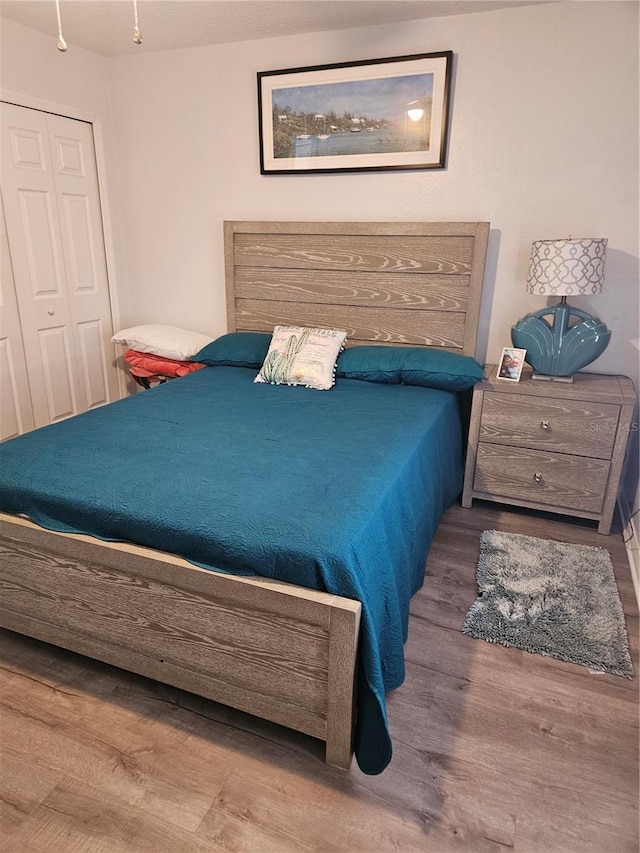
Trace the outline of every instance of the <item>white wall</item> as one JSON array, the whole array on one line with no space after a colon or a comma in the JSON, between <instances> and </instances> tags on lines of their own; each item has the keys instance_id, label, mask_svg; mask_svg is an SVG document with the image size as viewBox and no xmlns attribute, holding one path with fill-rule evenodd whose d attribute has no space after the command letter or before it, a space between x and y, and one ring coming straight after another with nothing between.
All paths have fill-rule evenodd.
<instances>
[{"instance_id":1,"label":"white wall","mask_svg":"<svg viewBox=\"0 0 640 853\"><path fill-rule=\"evenodd\" d=\"M6 19L0 19L0 26L0 81L3 90L10 90L53 102L58 102L104 116L108 111L109 97L107 75L107 58L74 46L65 55L56 49L56 40Z\"/></svg>"},{"instance_id":2,"label":"white wall","mask_svg":"<svg viewBox=\"0 0 640 853\"><path fill-rule=\"evenodd\" d=\"M540 299L524 294L531 240L568 235L609 237L607 288L602 296L575 300L576 306L600 315L613 331L613 342L592 369L638 375L638 6L629 2L551 4L374 28L298 36L112 59L109 66L116 132L123 174L122 214L128 236L127 265L131 278L131 321L169 321L217 334L225 330L221 228L223 219L348 219L381 220L488 219L492 226L482 321L481 356L494 359L509 341L510 325L525 313L542 307ZM448 169L440 171L292 176L259 175L256 87L256 71L441 50L453 49L456 59Z\"/></svg>"}]
</instances>

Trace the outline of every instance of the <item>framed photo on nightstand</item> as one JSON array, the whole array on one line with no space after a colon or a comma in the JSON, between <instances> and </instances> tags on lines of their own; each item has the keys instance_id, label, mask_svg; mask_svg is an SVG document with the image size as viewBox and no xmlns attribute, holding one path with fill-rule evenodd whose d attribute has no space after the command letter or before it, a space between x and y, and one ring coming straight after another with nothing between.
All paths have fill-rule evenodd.
<instances>
[{"instance_id":1,"label":"framed photo on nightstand","mask_svg":"<svg viewBox=\"0 0 640 853\"><path fill-rule=\"evenodd\" d=\"M503 348L501 358L498 367L497 378L505 380L519 382L525 360L526 350L514 348Z\"/></svg>"}]
</instances>

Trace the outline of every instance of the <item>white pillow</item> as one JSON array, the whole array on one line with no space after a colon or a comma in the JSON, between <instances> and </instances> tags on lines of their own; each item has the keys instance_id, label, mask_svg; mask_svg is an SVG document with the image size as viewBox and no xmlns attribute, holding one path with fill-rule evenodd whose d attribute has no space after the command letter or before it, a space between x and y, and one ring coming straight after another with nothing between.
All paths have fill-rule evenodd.
<instances>
[{"instance_id":1,"label":"white pillow","mask_svg":"<svg viewBox=\"0 0 640 853\"><path fill-rule=\"evenodd\" d=\"M212 342L213 338L199 333L182 329L171 325L153 324L145 324L124 329L113 335L112 341L117 344L125 345L132 349L142 352L150 353L167 358L182 361L189 360L205 346Z\"/></svg>"},{"instance_id":2,"label":"white pillow","mask_svg":"<svg viewBox=\"0 0 640 853\"><path fill-rule=\"evenodd\" d=\"M275 326L270 346L260 371L254 381L259 383L301 385L320 390L328 390L335 384L335 362L347 336L345 331L295 326Z\"/></svg>"}]
</instances>

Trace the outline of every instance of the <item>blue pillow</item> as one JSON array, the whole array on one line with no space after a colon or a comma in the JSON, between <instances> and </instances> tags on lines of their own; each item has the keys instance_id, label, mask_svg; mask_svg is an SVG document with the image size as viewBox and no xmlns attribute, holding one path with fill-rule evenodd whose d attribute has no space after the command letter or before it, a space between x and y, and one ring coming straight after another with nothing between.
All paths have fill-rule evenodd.
<instances>
[{"instance_id":1,"label":"blue pillow","mask_svg":"<svg viewBox=\"0 0 640 853\"><path fill-rule=\"evenodd\" d=\"M254 368L260 368L265 360L271 340L271 334L251 332L235 332L226 334L208 344L192 357L191 361L203 363L212 366L234 366Z\"/></svg>"},{"instance_id":2,"label":"blue pillow","mask_svg":"<svg viewBox=\"0 0 640 853\"><path fill-rule=\"evenodd\" d=\"M485 377L480 364L472 357L433 348L372 346L355 346L344 351L338 358L336 376L373 382L416 385L452 391L467 390Z\"/></svg>"}]
</instances>

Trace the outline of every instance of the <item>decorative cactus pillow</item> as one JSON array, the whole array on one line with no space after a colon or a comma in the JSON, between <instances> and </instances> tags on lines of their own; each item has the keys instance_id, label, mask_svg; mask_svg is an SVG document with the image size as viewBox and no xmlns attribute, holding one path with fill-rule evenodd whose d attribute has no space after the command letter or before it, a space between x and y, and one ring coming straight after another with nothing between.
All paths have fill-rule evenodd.
<instances>
[{"instance_id":1,"label":"decorative cactus pillow","mask_svg":"<svg viewBox=\"0 0 640 853\"><path fill-rule=\"evenodd\" d=\"M254 381L260 383L300 385L320 390L329 390L335 384L335 363L346 338L346 332L337 330L291 326L275 326L272 338L266 357L259 372Z\"/></svg>"}]
</instances>

